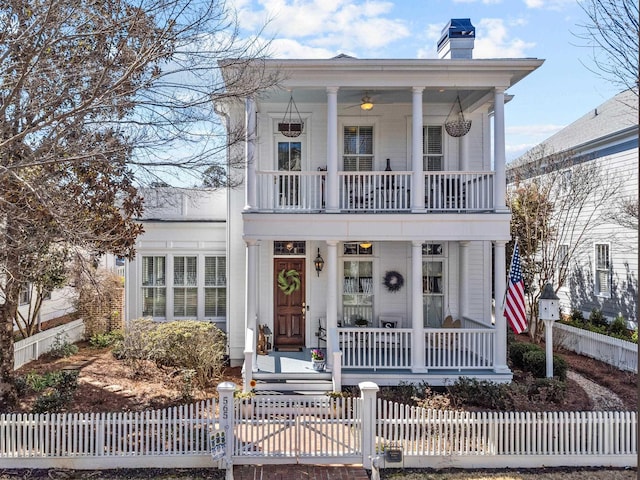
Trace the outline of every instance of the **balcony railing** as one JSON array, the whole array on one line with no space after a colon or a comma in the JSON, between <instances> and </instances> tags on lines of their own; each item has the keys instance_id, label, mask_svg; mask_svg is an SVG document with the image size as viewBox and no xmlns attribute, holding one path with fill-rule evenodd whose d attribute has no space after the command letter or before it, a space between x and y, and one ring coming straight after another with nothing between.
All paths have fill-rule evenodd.
<instances>
[{"instance_id":1,"label":"balcony railing","mask_svg":"<svg viewBox=\"0 0 640 480\"><path fill-rule=\"evenodd\" d=\"M406 212L412 209L411 199L412 191L411 184L412 172L383 172L338 172L338 209L344 212ZM325 210L327 198L327 171L293 172L261 171L257 173L257 209L265 211L292 212L309 212ZM494 207L493 189L494 179L494 172L424 172L424 210L431 212L465 212L492 211Z\"/></svg>"},{"instance_id":2,"label":"balcony railing","mask_svg":"<svg viewBox=\"0 0 640 480\"><path fill-rule=\"evenodd\" d=\"M412 368L411 350L413 330L404 328L369 328L353 327L353 328L337 328L338 344L342 354L342 368L383 370L387 369ZM437 328L433 329L424 329L425 341L425 368L434 370L445 369L449 370L490 369L494 367L494 352L495 330L487 328L462 329L456 328Z\"/></svg>"}]
</instances>

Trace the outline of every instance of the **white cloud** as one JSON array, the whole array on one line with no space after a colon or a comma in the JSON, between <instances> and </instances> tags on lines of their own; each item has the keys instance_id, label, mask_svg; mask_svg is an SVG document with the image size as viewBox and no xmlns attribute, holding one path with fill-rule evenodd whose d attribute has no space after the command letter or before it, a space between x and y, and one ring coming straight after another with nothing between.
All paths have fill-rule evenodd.
<instances>
[{"instance_id":1,"label":"white cloud","mask_svg":"<svg viewBox=\"0 0 640 480\"><path fill-rule=\"evenodd\" d=\"M334 57L336 55L335 51L303 44L295 40L289 39L274 39L269 46L269 50L273 55L274 58L290 59L309 59L313 58L320 59L326 59Z\"/></svg>"},{"instance_id":2,"label":"white cloud","mask_svg":"<svg viewBox=\"0 0 640 480\"><path fill-rule=\"evenodd\" d=\"M502 3L502 0L453 0L453 3L475 3L479 1L483 4L485 5L498 4Z\"/></svg>"},{"instance_id":3,"label":"white cloud","mask_svg":"<svg viewBox=\"0 0 640 480\"><path fill-rule=\"evenodd\" d=\"M394 41L407 37L410 33L404 21L386 17L394 7L392 2L377 0L355 3L349 0L261 0L252 3L247 0L234 0L234 7L238 10L241 28L255 31L268 21L265 32L277 39L298 40L312 46L312 49L324 49L335 53L350 50L359 51L361 56L365 51L369 52L379 50ZM281 51L282 45L274 50Z\"/></svg>"},{"instance_id":4,"label":"white cloud","mask_svg":"<svg viewBox=\"0 0 640 480\"><path fill-rule=\"evenodd\" d=\"M518 38L511 38L509 30L505 24L504 20L495 18L486 18L480 20L476 26L476 37L473 55L474 58L516 58L527 57L526 51L536 46L534 42L526 42Z\"/></svg>"},{"instance_id":5,"label":"white cloud","mask_svg":"<svg viewBox=\"0 0 640 480\"><path fill-rule=\"evenodd\" d=\"M536 9L541 9L554 10L558 11L571 6L575 6L577 0L525 0L524 2L527 8Z\"/></svg>"}]
</instances>

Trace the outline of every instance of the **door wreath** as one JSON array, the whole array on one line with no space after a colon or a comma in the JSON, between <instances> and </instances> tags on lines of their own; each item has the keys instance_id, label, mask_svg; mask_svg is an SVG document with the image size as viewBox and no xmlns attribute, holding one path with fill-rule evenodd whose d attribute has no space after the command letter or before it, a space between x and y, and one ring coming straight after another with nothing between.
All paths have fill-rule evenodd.
<instances>
[{"instance_id":1,"label":"door wreath","mask_svg":"<svg viewBox=\"0 0 640 480\"><path fill-rule=\"evenodd\" d=\"M296 291L300 289L301 283L300 279L299 272L294 269L288 270L284 269L279 272L277 279L278 286L285 295L289 295Z\"/></svg>"},{"instance_id":2,"label":"door wreath","mask_svg":"<svg viewBox=\"0 0 640 480\"><path fill-rule=\"evenodd\" d=\"M404 284L404 280L403 275L396 271L387 271L383 279L383 283L387 290L391 292L395 292L399 291Z\"/></svg>"}]
</instances>

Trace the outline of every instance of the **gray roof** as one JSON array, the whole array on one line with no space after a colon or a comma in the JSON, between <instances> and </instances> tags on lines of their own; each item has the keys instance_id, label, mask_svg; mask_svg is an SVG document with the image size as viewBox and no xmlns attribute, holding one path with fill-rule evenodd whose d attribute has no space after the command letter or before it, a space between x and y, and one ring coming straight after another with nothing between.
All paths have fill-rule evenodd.
<instances>
[{"instance_id":1,"label":"gray roof","mask_svg":"<svg viewBox=\"0 0 640 480\"><path fill-rule=\"evenodd\" d=\"M616 95L596 108L592 110L541 143L544 147L544 151L551 153L557 153L567 150L578 150L587 144L634 127L638 128L638 94L630 90L626 90ZM524 154L520 159L528 155ZM514 163L518 163L519 158Z\"/></svg>"}]
</instances>

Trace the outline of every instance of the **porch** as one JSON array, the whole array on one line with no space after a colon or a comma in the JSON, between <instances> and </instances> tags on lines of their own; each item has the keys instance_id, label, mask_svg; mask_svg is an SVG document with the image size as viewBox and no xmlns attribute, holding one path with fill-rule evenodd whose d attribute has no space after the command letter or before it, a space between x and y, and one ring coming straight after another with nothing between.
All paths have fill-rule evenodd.
<instances>
[{"instance_id":1,"label":"porch","mask_svg":"<svg viewBox=\"0 0 640 480\"><path fill-rule=\"evenodd\" d=\"M380 171L358 172L338 171L334 181L328 177L326 170L315 171L257 171L257 210L262 211L291 212L322 212L327 210L327 194L331 189L331 181L337 182L338 200L338 210L342 212L390 212L420 210L431 212L481 212L494 210L494 172L476 172L436 171L420 172L422 188L412 188L413 171L397 172ZM419 199L415 197L418 191L424 192L424 199Z\"/></svg>"},{"instance_id":2,"label":"porch","mask_svg":"<svg viewBox=\"0 0 640 480\"><path fill-rule=\"evenodd\" d=\"M257 380L256 390L293 391L322 391L339 390L342 385L357 385L364 378L372 379L380 385L396 385L401 382L425 382L433 386L441 386L453 383L458 377L471 376L497 382L509 382L512 377L511 371L495 372L494 357L495 329L486 327L468 328L426 328L422 330L425 348L422 354L413 355L414 335L412 328L339 328L328 332L329 336L336 335L339 349L332 354L326 354L327 370L323 372L314 371L311 362L311 348L307 347L299 351L271 351L266 355L256 355L252 352L245 352L245 386L253 379ZM412 362L412 358L424 358L422 363ZM321 351L328 352L322 346Z\"/></svg>"}]
</instances>

